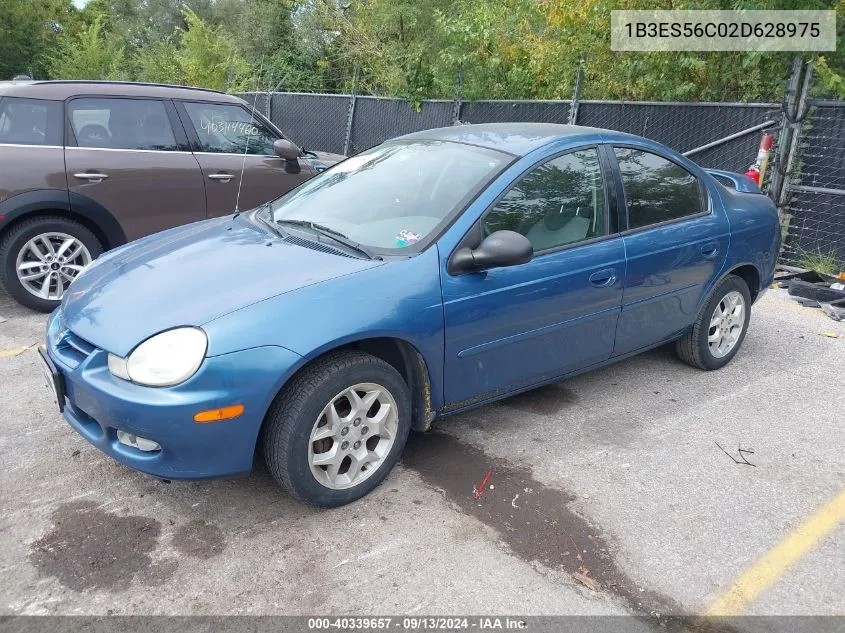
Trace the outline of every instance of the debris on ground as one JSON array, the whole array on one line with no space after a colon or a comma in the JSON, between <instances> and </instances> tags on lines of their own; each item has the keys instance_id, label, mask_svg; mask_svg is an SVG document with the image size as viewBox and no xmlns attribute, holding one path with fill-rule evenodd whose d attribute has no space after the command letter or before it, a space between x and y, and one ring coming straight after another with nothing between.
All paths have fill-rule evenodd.
<instances>
[{"instance_id":1,"label":"debris on ground","mask_svg":"<svg viewBox=\"0 0 845 633\"><path fill-rule=\"evenodd\" d=\"M837 276L829 275L815 271L804 271L778 275L773 287L786 288L790 297L797 302L806 307L819 308L830 318L837 321L845 320L845 284L842 279L843 272Z\"/></svg>"},{"instance_id":2,"label":"debris on ground","mask_svg":"<svg viewBox=\"0 0 845 633\"><path fill-rule=\"evenodd\" d=\"M830 338L837 338L839 337L838 333L837 333L833 331L825 331L821 333L821 335Z\"/></svg>"},{"instance_id":3,"label":"debris on ground","mask_svg":"<svg viewBox=\"0 0 845 633\"><path fill-rule=\"evenodd\" d=\"M573 573L573 577L582 584L597 593L601 589L601 585L594 579L589 576L589 571L586 567L580 566L577 572Z\"/></svg>"},{"instance_id":4,"label":"debris on ground","mask_svg":"<svg viewBox=\"0 0 845 633\"><path fill-rule=\"evenodd\" d=\"M752 463L747 459L746 455L753 454L756 452L751 448L743 448L738 445L738 452L739 458L735 457L727 451L716 441L716 446L719 448L734 461L735 464L746 465L756 467L756 465Z\"/></svg>"},{"instance_id":5,"label":"debris on ground","mask_svg":"<svg viewBox=\"0 0 845 633\"><path fill-rule=\"evenodd\" d=\"M7 319L1 315L0 316L0 323L3 323L7 321L9 319Z\"/></svg>"},{"instance_id":6,"label":"debris on ground","mask_svg":"<svg viewBox=\"0 0 845 633\"><path fill-rule=\"evenodd\" d=\"M488 470L480 484L474 489L474 499L477 500L480 498L487 483L492 474L492 468L488 469ZM491 485L491 490L493 487Z\"/></svg>"}]
</instances>

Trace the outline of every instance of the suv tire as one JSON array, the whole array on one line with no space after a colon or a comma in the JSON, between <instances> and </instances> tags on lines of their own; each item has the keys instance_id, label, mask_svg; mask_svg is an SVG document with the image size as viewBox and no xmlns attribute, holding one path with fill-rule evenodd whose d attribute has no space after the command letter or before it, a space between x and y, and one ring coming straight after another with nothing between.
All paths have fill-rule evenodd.
<instances>
[{"instance_id":1,"label":"suv tire","mask_svg":"<svg viewBox=\"0 0 845 633\"><path fill-rule=\"evenodd\" d=\"M51 312L59 305L63 294L70 282L67 276L76 277L81 266L89 264L103 252L103 246L93 233L79 222L59 216L42 216L36 218L26 219L13 226L0 240L0 285L17 301L26 307L42 312ZM26 272L19 273L19 267L28 265L23 271L32 270L36 278L29 281L22 279ZM46 277L50 277L43 297L37 294L38 286ZM30 247L36 239L35 247L42 255L39 259ZM66 250L58 253L64 243L70 244ZM50 253L50 246L55 253Z\"/></svg>"}]
</instances>

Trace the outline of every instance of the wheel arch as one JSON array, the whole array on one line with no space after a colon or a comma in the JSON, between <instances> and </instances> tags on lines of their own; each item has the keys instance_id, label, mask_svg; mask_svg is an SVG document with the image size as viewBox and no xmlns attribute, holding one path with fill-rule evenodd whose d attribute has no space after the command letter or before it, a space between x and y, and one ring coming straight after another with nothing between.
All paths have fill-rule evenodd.
<instances>
[{"instance_id":1,"label":"wheel arch","mask_svg":"<svg viewBox=\"0 0 845 633\"><path fill-rule=\"evenodd\" d=\"M48 190L29 191L9 198L0 203L0 239L21 222L39 217L58 216L79 222L95 235L106 251L126 243L126 235L116 218L103 206L91 199L76 193L58 189Z\"/></svg>"},{"instance_id":2,"label":"wheel arch","mask_svg":"<svg viewBox=\"0 0 845 633\"><path fill-rule=\"evenodd\" d=\"M761 281L761 274L757 267L749 263L742 263L734 266L727 270L720 280L730 275L738 276L745 282L748 287L751 298L752 305L760 294L761 289L760 285Z\"/></svg>"},{"instance_id":3,"label":"wheel arch","mask_svg":"<svg viewBox=\"0 0 845 633\"><path fill-rule=\"evenodd\" d=\"M435 417L435 412L432 406L431 374L425 358L415 345L405 339L394 336L370 336L351 340L339 341L322 347L311 354L304 356L294 369L284 379L268 407L268 412L272 408L272 404L294 377L328 354L346 350L362 351L386 362L398 371L410 389L412 406L412 429L416 431L427 431ZM263 436L263 428L267 421L266 412L259 438Z\"/></svg>"}]
</instances>

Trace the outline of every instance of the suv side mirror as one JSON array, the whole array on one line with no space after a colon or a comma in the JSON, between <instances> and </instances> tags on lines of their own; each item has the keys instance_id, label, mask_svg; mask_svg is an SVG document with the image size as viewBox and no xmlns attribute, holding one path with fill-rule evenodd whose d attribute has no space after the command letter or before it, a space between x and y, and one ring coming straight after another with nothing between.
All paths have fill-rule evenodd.
<instances>
[{"instance_id":1,"label":"suv side mirror","mask_svg":"<svg viewBox=\"0 0 845 633\"><path fill-rule=\"evenodd\" d=\"M285 171L288 173L299 173L300 169L298 159L301 150L293 143L286 139L277 139L273 145L273 149L276 155L285 161Z\"/></svg>"},{"instance_id":2,"label":"suv side mirror","mask_svg":"<svg viewBox=\"0 0 845 633\"><path fill-rule=\"evenodd\" d=\"M523 235L514 231L501 230L493 233L484 239L478 247L474 249L467 247L459 248L452 257L449 266L450 272L466 272L482 270L490 268L516 265L528 262L533 258L533 248L529 240Z\"/></svg>"}]
</instances>

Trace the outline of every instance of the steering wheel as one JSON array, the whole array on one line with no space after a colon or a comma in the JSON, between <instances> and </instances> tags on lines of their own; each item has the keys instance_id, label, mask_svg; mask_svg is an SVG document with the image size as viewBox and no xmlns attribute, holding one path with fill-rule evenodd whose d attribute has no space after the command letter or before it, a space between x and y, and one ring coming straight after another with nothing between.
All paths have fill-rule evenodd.
<instances>
[{"instance_id":1,"label":"steering wheel","mask_svg":"<svg viewBox=\"0 0 845 633\"><path fill-rule=\"evenodd\" d=\"M86 124L81 128L77 134L77 141L81 146L85 146L101 144L109 140L111 136L108 131L103 125L97 124Z\"/></svg>"}]
</instances>

